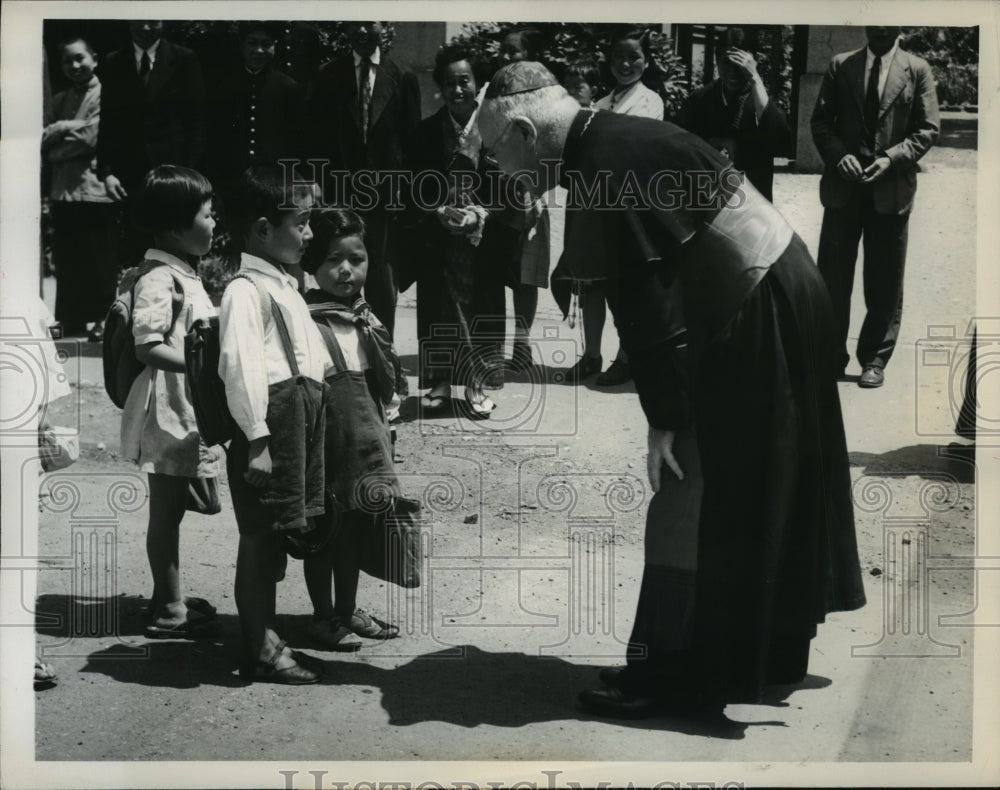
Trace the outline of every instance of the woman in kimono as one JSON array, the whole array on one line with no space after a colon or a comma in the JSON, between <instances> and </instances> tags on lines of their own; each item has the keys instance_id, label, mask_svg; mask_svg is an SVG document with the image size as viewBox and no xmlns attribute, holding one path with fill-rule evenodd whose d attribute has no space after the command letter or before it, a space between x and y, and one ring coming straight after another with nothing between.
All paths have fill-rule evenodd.
<instances>
[{"instance_id":1,"label":"woman in kimono","mask_svg":"<svg viewBox=\"0 0 1000 790\"><path fill-rule=\"evenodd\" d=\"M461 45L448 45L438 53L433 74L446 104L435 114L423 120L414 133L408 152L408 165L414 176L410 206L403 220L412 279L418 284L417 318L420 353L419 374L420 388L430 388L420 401L424 413L437 411L448 405L452 385L464 386L464 407L469 418L488 418L496 405L484 392L484 385L500 371L505 305L503 273L488 265L490 257L490 205L489 188L492 183L485 173L497 166L485 157L477 125L478 97L482 83L472 53Z\"/></svg>"}]
</instances>

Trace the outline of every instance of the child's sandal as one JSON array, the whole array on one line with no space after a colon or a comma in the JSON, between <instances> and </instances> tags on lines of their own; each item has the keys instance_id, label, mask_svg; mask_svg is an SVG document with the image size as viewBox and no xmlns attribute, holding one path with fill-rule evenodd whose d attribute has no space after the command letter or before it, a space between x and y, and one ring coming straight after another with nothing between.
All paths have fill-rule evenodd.
<instances>
[{"instance_id":1,"label":"child's sandal","mask_svg":"<svg viewBox=\"0 0 1000 790\"><path fill-rule=\"evenodd\" d=\"M384 640L399 637L399 627L380 620L360 609L356 609L351 619L351 630L358 635L369 639Z\"/></svg>"},{"instance_id":2,"label":"child's sandal","mask_svg":"<svg viewBox=\"0 0 1000 790\"><path fill-rule=\"evenodd\" d=\"M309 685L319 683L320 673L311 670L297 663L285 668L278 669L276 665L283 654L287 643L282 639L276 646L274 653L268 661L253 661L241 666L239 672L241 679L251 682L268 682L285 685Z\"/></svg>"}]
</instances>

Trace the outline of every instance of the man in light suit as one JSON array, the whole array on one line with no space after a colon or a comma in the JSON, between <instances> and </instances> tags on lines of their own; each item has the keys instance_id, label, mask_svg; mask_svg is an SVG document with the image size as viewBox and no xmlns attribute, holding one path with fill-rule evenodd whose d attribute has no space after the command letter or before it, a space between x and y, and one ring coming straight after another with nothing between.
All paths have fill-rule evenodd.
<instances>
[{"instance_id":1,"label":"man in light suit","mask_svg":"<svg viewBox=\"0 0 1000 790\"><path fill-rule=\"evenodd\" d=\"M863 371L857 383L866 389L882 386L884 370L894 350L900 327L909 216L915 195L917 162L938 140L940 125L934 78L927 62L898 48L899 27L866 27L867 47L834 56L822 84L812 118L813 139L826 165L819 192L825 210L819 245L818 266L827 285L834 308L837 338L842 350L841 376L850 358L847 347L851 297L859 241L863 236L864 252L863 284L867 313L858 340L857 357Z\"/></svg>"},{"instance_id":2,"label":"man in light suit","mask_svg":"<svg viewBox=\"0 0 1000 790\"><path fill-rule=\"evenodd\" d=\"M415 74L402 68L379 49L384 27L378 22L352 22L345 25L353 53L323 66L317 78L308 106L313 155L328 161L330 170L355 174L361 171L401 170L405 143L421 120L421 104L419 87ZM365 241L369 257L369 272L364 295L378 319L393 333L397 288L388 256L391 213L385 209L392 197L383 184L372 207L352 202L353 197L367 202L371 196L348 190L346 195L331 187L342 182L327 177L325 200L350 207L360 213L367 225Z\"/></svg>"}]
</instances>

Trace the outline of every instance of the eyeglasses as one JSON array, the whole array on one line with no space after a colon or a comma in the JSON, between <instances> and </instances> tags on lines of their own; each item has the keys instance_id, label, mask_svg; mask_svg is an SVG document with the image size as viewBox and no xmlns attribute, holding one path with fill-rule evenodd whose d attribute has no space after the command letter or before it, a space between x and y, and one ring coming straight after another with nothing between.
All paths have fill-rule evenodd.
<instances>
[{"instance_id":1,"label":"eyeglasses","mask_svg":"<svg viewBox=\"0 0 1000 790\"><path fill-rule=\"evenodd\" d=\"M494 153L497 147L503 143L509 135L514 124L514 119L511 119L506 125L499 136L494 141L492 145L484 145L487 151Z\"/></svg>"}]
</instances>

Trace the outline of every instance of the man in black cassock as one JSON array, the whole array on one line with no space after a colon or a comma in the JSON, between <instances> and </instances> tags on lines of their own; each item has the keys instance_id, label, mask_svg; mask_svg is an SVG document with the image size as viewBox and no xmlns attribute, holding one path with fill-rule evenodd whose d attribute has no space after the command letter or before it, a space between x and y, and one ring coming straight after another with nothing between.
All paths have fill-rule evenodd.
<instances>
[{"instance_id":1,"label":"man in black cassock","mask_svg":"<svg viewBox=\"0 0 1000 790\"><path fill-rule=\"evenodd\" d=\"M506 66L495 74L478 117L483 140L507 173L520 172L537 194L559 183L569 190L565 235L566 265L586 254L607 261L607 275L620 277L625 320L619 330L634 369L636 389L649 424L647 468L654 493L647 516L645 570L625 668L600 672L607 688L582 692L583 707L601 715L639 717L663 711L688 712L760 700L765 684L801 682L807 671L809 642L828 612L858 609L865 601L857 551L846 444L835 377L837 365L828 292L804 244L777 211L711 145L671 124L581 108L540 64L523 62Z\"/></svg>"}]
</instances>

